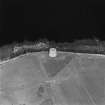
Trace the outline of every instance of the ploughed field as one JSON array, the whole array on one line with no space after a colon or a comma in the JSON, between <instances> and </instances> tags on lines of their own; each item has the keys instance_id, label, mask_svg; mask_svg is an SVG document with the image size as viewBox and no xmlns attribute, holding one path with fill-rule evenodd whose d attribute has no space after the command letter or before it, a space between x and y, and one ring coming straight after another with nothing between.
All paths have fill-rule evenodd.
<instances>
[{"instance_id":1,"label":"ploughed field","mask_svg":"<svg viewBox=\"0 0 105 105\"><path fill-rule=\"evenodd\" d=\"M86 55L64 54L60 54L55 58L50 58L46 56L42 59L40 54L35 54L37 55L30 55L24 56L19 58L14 61L7 62L5 65L1 65L0 82L0 105L53 105L57 104L62 105L104 105L105 95L105 58Z\"/></svg>"}]
</instances>

